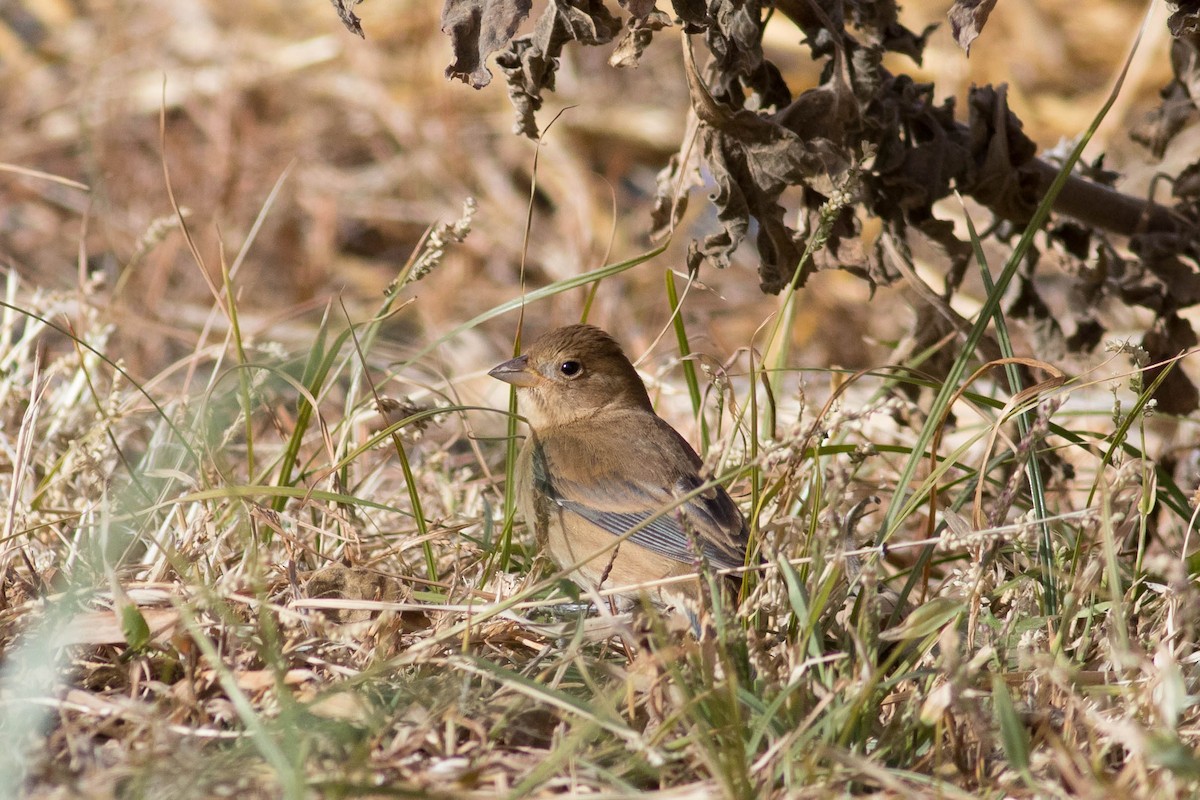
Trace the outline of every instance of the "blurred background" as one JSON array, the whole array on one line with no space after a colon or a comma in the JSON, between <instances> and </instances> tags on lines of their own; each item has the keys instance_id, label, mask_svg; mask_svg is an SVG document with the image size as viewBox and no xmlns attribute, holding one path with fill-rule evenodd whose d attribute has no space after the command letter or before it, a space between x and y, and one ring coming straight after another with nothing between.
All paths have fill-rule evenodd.
<instances>
[{"instance_id":1,"label":"blurred background","mask_svg":"<svg viewBox=\"0 0 1200 800\"><path fill-rule=\"evenodd\" d=\"M396 359L490 307L517 296L527 213L532 213L525 278L530 289L645 252L656 173L679 147L688 109L676 33L662 31L637 69L610 69L607 48L568 48L556 90L538 116L543 129L560 110L538 153L533 143L512 133L512 117L501 76L482 92L443 78L450 46L439 30L440 3L372 0L358 6L367 40L348 34L326 0L274 3L197 0L2 0L0 15L0 163L78 181L88 191L11 171L0 172L0 268L17 273L25 290L78 294L79 301L108 306L115 348L133 374L145 379L190 353L211 309L210 281L220 282L220 264L241 261L236 280L245 333L300 349L331 298L341 298L356 319L369 315L430 224L456 220L468 196L479 202L471 236L409 294L419 298L389 322L389 346ZM890 67L936 83L939 94L963 97L971 83L1008 82L1010 103L1041 148L1083 131L1104 100L1145 12L1145 3L1128 1L1004 0L966 58L943 25L932 37L921 68L898 56ZM792 334L800 364L857 368L884 362L913 319L895 290L881 289L871 302L868 284L842 273L820 273L806 286ZM697 189L682 232L664 255L605 283L597 296L590 320L615 329L636 355L651 345L670 315L662 289L665 270L680 270L690 237L712 231L715 220ZM690 328L700 348L726 355L743 346L777 303L758 292L755 252L745 245L730 270L704 270L686 305ZM1170 76L1161 3L1120 100L1092 148L1127 178L1126 189L1144 193L1157 166L1125 133L1151 107ZM447 369L479 371L509 351L517 317L508 314L438 354ZM769 27L768 49L796 91L815 84L817 75L797 32L781 20ZM531 332L578 319L586 291L581 288L528 308ZM903 23L915 30L944 20L949 3L920 0L904 8ZM203 269L178 229L168 191L167 171L176 201L185 211ZM1195 136L1177 138L1166 159L1193 160ZM536 155L537 191L529 191Z\"/></svg>"}]
</instances>

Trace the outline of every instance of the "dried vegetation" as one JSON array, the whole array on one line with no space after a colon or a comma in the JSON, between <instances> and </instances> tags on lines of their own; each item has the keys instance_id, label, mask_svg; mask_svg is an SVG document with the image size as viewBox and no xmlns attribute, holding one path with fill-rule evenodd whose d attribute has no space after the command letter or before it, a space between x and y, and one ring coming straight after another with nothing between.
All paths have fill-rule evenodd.
<instances>
[{"instance_id":1,"label":"dried vegetation","mask_svg":"<svg viewBox=\"0 0 1200 800\"><path fill-rule=\"evenodd\" d=\"M1200 792L1198 483L1197 421L1155 410L1148 353L1134 343L1159 311L1130 308L1114 293L1084 310L1075 289L1079 263L1098 270L1104 246L1133 259L1119 236L1079 260L1044 258L1002 304L976 256L1000 272L1022 235L968 250L951 293L930 288L949 266L937 247L861 255L901 271L873 287L844 271L814 270L803 290L760 295L757 255L704 241L729 220L692 203L673 239L647 252L658 170L680 149L699 90L665 27L632 70L610 70L606 48L568 49L538 117L542 146L511 135L511 110L498 86L479 93L443 80L451 54L431 5L370 0L364 44L339 29L327 3L109 2L10 4L0 16L0 248L5 288L0 349L0 797L474 797L579 795L689 797L1188 797ZM635 355L662 412L697 442L753 520L761 556L736 607L715 596L694 631L657 614L579 613L572 588L543 561L512 516L505 476L515 425L483 371L509 354L523 292L529 331L588 317L614 331ZM1006 97L1040 150L1087 128L1120 67L1142 9L1126 2L1000 4L966 60L944 29L929 35L922 74L909 62L893 66L954 94L971 78L1012 81ZM1125 135L1169 80L1166 25L1157 21L1085 161L1106 149L1136 196L1159 167ZM822 79L781 19L763 41L789 85L819 87ZM780 235L841 218L852 196L783 197ZM1109 348L1049 347L1048 318L1102 320ZM1164 154L1168 171L1194 161L1200 139L1184 128ZM961 205L949 198L927 207L970 244ZM902 15L911 30L942 19L946 8L921 1ZM1187 351L1173 369L1196 376L1195 354Z\"/></svg>"}]
</instances>

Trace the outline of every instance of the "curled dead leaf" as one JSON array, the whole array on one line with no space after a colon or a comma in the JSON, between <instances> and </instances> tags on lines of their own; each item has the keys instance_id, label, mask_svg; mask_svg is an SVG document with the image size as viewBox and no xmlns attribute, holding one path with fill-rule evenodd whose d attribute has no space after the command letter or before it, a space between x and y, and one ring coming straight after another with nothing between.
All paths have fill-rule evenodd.
<instances>
[{"instance_id":1,"label":"curled dead leaf","mask_svg":"<svg viewBox=\"0 0 1200 800\"><path fill-rule=\"evenodd\" d=\"M490 83L492 74L485 66L486 59L492 53L508 45L520 24L529 14L532 0L446 0L441 17L441 30L450 38L454 59L445 72L447 78L460 80L479 90ZM346 0L334 0L335 4Z\"/></svg>"},{"instance_id":2,"label":"curled dead leaf","mask_svg":"<svg viewBox=\"0 0 1200 800\"><path fill-rule=\"evenodd\" d=\"M998 0L956 0L948 13L952 34L961 48L969 55L971 45L981 32Z\"/></svg>"}]
</instances>

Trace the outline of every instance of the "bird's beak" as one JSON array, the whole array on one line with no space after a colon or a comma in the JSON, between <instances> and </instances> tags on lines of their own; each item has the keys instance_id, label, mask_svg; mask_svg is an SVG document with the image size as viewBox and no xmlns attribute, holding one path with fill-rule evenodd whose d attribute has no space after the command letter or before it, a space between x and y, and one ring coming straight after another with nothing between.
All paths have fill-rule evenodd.
<instances>
[{"instance_id":1,"label":"bird's beak","mask_svg":"<svg viewBox=\"0 0 1200 800\"><path fill-rule=\"evenodd\" d=\"M528 356L522 355L502 363L491 370L488 374L497 379L518 387L530 387L534 385L539 377L535 371L530 368Z\"/></svg>"}]
</instances>

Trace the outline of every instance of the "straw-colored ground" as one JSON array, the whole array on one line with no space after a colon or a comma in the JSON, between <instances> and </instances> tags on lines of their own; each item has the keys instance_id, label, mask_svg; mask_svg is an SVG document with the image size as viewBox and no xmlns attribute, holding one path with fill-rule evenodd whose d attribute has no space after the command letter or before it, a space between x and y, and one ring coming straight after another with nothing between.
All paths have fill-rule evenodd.
<instances>
[{"instance_id":1,"label":"straw-colored ground","mask_svg":"<svg viewBox=\"0 0 1200 800\"><path fill-rule=\"evenodd\" d=\"M359 7L368 40L344 32L328 3L20 1L0 5L0 257L5 283L0 345L0 797L484 797L569 794L679 797L977 796L1190 797L1200 792L1199 562L1194 558L1200 465L1197 422L1144 414L1135 354L1115 346L1089 360L1054 360L1070 379L1023 406L1042 438L1038 489L1023 478L1029 455L999 372L973 384L945 426L932 389L884 367L912 362L910 284L877 290L842 273L819 273L792 302L759 295L749 246L724 273L679 274L688 237L713 223L697 190L684 233L643 261L656 172L681 142L688 100L675 39L665 34L635 72L608 69L605 53L571 51L541 121L563 110L539 149L515 135L501 81L481 92L446 82L437 3L372 0ZM534 549L507 496L508 393L484 372L510 354L520 321L528 337L585 312L635 355L661 413L698 445L753 520L766 560L739 603L705 609L701 642L653 613L616 618L563 609L574 593ZM1004 0L968 60L941 30L916 74L960 96L971 82L1008 81L1014 109L1042 148L1083 132L1107 95L1145 9L1137 3ZM1200 137L1184 133L1159 166L1124 135L1169 77L1166 31L1155 22L1090 153L1105 151L1132 193L1196 158ZM792 80L815 80L793 32L778 25L768 44ZM904 593L918 611L897 625L882 601L862 602L882 589ZM924 0L905 9L910 28L942 19L946 7ZM842 555L888 529L889 551L866 547L857 576ZM1014 322L1008 334L1018 355L1048 359ZM854 526L842 523L852 505L875 494L881 507ZM1115 336L1146 321L1123 309L1106 309ZM632 259L597 285L572 279ZM681 325L672 325L670 283L682 296ZM444 257L423 237L441 224ZM701 416L684 378L699 375ZM550 287L518 314L520 296ZM1200 376L1195 353L1179 367ZM680 336L698 357L680 360Z\"/></svg>"}]
</instances>

